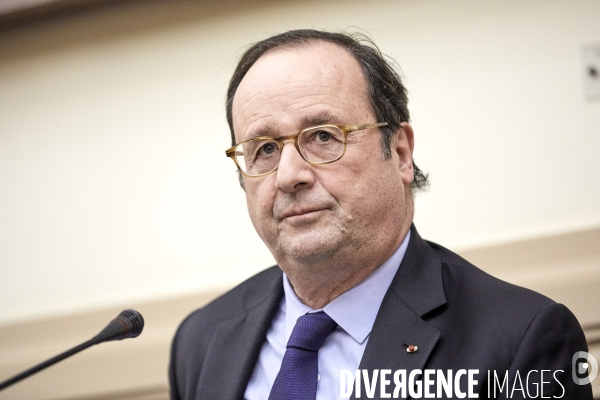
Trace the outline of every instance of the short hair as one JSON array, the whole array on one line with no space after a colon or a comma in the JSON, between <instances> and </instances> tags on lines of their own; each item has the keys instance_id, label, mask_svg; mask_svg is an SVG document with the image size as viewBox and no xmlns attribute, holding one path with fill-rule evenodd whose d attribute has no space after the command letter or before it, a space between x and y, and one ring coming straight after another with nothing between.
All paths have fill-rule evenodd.
<instances>
[{"instance_id":1,"label":"short hair","mask_svg":"<svg viewBox=\"0 0 600 400\"><path fill-rule=\"evenodd\" d=\"M234 97L239 85L248 71L260 57L269 51L278 48L292 48L306 46L318 41L331 43L339 46L353 55L360 65L364 74L368 88L371 106L378 122L388 122L387 126L380 128L383 157L388 160L391 156L391 140L403 122L409 122L409 116L407 91L397 71L393 59L388 62L375 43L366 35L358 33L337 33L308 29L290 31L273 36L251 45L242 56L231 78L227 92L226 107L227 119L231 133L232 147L236 142L233 125L232 106ZM424 190L429 186L428 175L422 172L413 161L414 173L414 179L410 186L412 190ZM243 185L240 173L240 181Z\"/></svg>"}]
</instances>

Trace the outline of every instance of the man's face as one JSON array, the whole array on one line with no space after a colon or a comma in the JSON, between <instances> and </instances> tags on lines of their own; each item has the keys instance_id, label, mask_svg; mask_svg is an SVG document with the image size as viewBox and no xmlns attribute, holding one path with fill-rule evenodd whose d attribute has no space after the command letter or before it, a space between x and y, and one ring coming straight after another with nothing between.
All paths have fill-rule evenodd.
<instances>
[{"instance_id":1,"label":"man's face","mask_svg":"<svg viewBox=\"0 0 600 400\"><path fill-rule=\"evenodd\" d=\"M392 159L383 160L379 129L373 128L351 133L348 137L345 155L338 161L330 164L312 165L306 162L297 151L292 140L285 141L278 170L266 176L244 179L249 213L255 228L282 268L287 264L313 264L360 252L385 253L381 263L396 249L402 239L401 232L407 229L412 219L412 202L407 208L407 191L413 176L412 163L412 132L406 123L392 146ZM305 128L326 123L351 125L377 122L371 108L366 83L358 62L342 48L329 43L316 42L307 46L288 49L282 48L266 53L250 69L237 89L233 103L233 123L237 143L258 136L279 137L296 133Z\"/></svg>"}]
</instances>

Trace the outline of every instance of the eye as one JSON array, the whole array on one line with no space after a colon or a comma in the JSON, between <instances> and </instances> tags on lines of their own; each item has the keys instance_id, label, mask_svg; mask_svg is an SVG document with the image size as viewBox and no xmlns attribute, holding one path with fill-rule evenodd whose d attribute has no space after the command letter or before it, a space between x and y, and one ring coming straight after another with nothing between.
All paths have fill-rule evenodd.
<instances>
[{"instance_id":1,"label":"eye","mask_svg":"<svg viewBox=\"0 0 600 400\"><path fill-rule=\"evenodd\" d=\"M273 153L276 149L276 146L272 143L266 143L268 144L263 145L260 150L264 153L268 155Z\"/></svg>"},{"instance_id":2,"label":"eye","mask_svg":"<svg viewBox=\"0 0 600 400\"><path fill-rule=\"evenodd\" d=\"M325 131L319 131L320 132L317 132L316 136L320 142L326 142L330 140L331 136L331 134Z\"/></svg>"}]
</instances>

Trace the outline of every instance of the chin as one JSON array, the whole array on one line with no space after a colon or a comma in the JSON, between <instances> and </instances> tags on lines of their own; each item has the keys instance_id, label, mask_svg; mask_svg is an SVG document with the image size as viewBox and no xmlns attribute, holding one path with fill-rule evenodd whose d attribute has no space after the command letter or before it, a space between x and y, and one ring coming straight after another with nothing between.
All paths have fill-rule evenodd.
<instances>
[{"instance_id":1,"label":"chin","mask_svg":"<svg viewBox=\"0 0 600 400\"><path fill-rule=\"evenodd\" d=\"M280 238L280 246L281 252L286 258L302 264L315 264L330 259L335 256L338 251L343 248L346 243L345 238L340 236L333 238L321 233L320 235L303 235L301 234L290 237Z\"/></svg>"}]
</instances>

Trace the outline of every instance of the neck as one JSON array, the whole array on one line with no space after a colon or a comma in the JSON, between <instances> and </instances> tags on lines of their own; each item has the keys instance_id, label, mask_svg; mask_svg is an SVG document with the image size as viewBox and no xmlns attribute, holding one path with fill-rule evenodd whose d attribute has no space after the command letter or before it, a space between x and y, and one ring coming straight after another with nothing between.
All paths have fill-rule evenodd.
<instances>
[{"instance_id":1,"label":"neck","mask_svg":"<svg viewBox=\"0 0 600 400\"><path fill-rule=\"evenodd\" d=\"M357 285L368 277L371 273L392 256L401 244L409 229L412 222L411 218L403 225L401 230L396 232L395 237L377 238L378 246L372 247L371 244L358 248L345 249L329 259L314 263L307 264L292 260L286 263L279 265L286 274L298 298L306 305L314 309L321 309L339 296Z\"/></svg>"}]
</instances>

